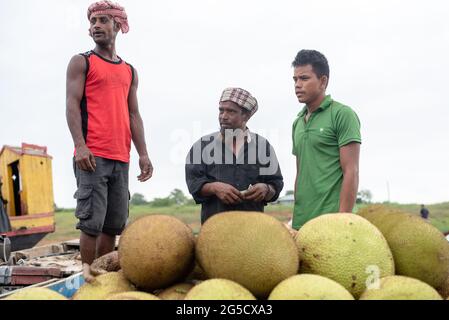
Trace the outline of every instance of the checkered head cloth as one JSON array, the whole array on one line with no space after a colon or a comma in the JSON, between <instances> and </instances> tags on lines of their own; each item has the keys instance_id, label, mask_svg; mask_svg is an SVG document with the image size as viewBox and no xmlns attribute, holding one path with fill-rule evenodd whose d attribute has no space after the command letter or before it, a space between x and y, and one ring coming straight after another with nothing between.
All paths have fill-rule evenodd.
<instances>
[{"instance_id":1,"label":"checkered head cloth","mask_svg":"<svg viewBox=\"0 0 449 320\"><path fill-rule=\"evenodd\" d=\"M90 5L87 12L87 16L90 21L92 16L99 15L108 15L112 16L114 20L120 24L122 33L127 33L129 30L129 26L128 22L127 15L124 8L117 3L113 3L112 1L106 1L99 1L94 3Z\"/></svg>"},{"instance_id":2,"label":"checkered head cloth","mask_svg":"<svg viewBox=\"0 0 449 320\"><path fill-rule=\"evenodd\" d=\"M253 116L258 109L258 104L256 99L247 91L243 89L239 88L226 88L223 92L219 102L231 101L250 112L250 116Z\"/></svg>"}]
</instances>

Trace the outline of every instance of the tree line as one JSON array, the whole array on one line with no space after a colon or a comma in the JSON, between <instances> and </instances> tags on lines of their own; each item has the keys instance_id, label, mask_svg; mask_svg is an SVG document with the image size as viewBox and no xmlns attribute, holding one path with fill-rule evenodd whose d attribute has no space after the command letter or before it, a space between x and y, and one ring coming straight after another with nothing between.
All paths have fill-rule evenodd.
<instances>
[{"instance_id":1,"label":"tree line","mask_svg":"<svg viewBox=\"0 0 449 320\"><path fill-rule=\"evenodd\" d=\"M195 203L193 199L189 198L184 194L182 190L178 189L173 189L167 197L159 198L155 198L151 201L147 201L143 195L139 193L134 193L131 198L130 203L132 205L149 205L155 207L164 207L174 205L194 205Z\"/></svg>"}]
</instances>

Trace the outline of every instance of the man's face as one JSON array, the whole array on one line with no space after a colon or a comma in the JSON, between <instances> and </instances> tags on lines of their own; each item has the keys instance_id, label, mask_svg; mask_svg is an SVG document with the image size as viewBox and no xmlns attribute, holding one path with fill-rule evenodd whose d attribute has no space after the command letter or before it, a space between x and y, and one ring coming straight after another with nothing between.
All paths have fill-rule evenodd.
<instances>
[{"instance_id":1,"label":"man's face","mask_svg":"<svg viewBox=\"0 0 449 320\"><path fill-rule=\"evenodd\" d=\"M309 65L299 66L294 68L294 74L293 78L295 85L295 92L299 102L307 104L312 102L316 100L319 96L325 92L327 84L327 77L323 76L319 79L313 70L312 65L308 64Z\"/></svg>"},{"instance_id":2,"label":"man's face","mask_svg":"<svg viewBox=\"0 0 449 320\"><path fill-rule=\"evenodd\" d=\"M227 129L237 129L245 127L249 117L242 109L242 108L233 102L230 101L220 102L219 109L219 121L222 132Z\"/></svg>"},{"instance_id":3,"label":"man's face","mask_svg":"<svg viewBox=\"0 0 449 320\"><path fill-rule=\"evenodd\" d=\"M90 19L90 29L89 27L90 34L96 44L103 45L107 45L113 42L119 30L117 22L116 24L110 15L93 15Z\"/></svg>"}]
</instances>

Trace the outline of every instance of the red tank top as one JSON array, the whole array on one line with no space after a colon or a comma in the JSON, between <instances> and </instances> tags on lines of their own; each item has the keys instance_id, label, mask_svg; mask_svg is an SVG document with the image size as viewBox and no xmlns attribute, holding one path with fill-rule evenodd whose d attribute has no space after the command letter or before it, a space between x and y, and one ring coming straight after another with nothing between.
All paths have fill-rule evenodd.
<instances>
[{"instance_id":1,"label":"red tank top","mask_svg":"<svg viewBox=\"0 0 449 320\"><path fill-rule=\"evenodd\" d=\"M131 135L128 102L128 97L130 89L134 76L134 71L132 66L119 58L118 62L111 61L104 58L92 51L82 54L86 58L87 69L84 94L81 103L82 126L84 138L89 149L96 156L128 163L130 159Z\"/></svg>"}]
</instances>

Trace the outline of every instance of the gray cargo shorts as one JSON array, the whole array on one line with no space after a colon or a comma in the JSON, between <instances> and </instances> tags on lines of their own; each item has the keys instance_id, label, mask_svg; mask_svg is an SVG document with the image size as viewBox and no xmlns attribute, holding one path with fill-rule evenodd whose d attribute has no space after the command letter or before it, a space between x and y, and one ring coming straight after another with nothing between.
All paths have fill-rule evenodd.
<instances>
[{"instance_id":1,"label":"gray cargo shorts","mask_svg":"<svg viewBox=\"0 0 449 320\"><path fill-rule=\"evenodd\" d=\"M128 186L128 180L129 164L122 162L99 157L95 157L96 163L96 168L95 172L90 172L79 169L73 158L74 171L78 188L73 197L77 200L75 215L79 220L75 227L87 234L94 236L104 233L113 236L121 234L126 225L129 214L129 204L130 196Z\"/></svg>"}]
</instances>

